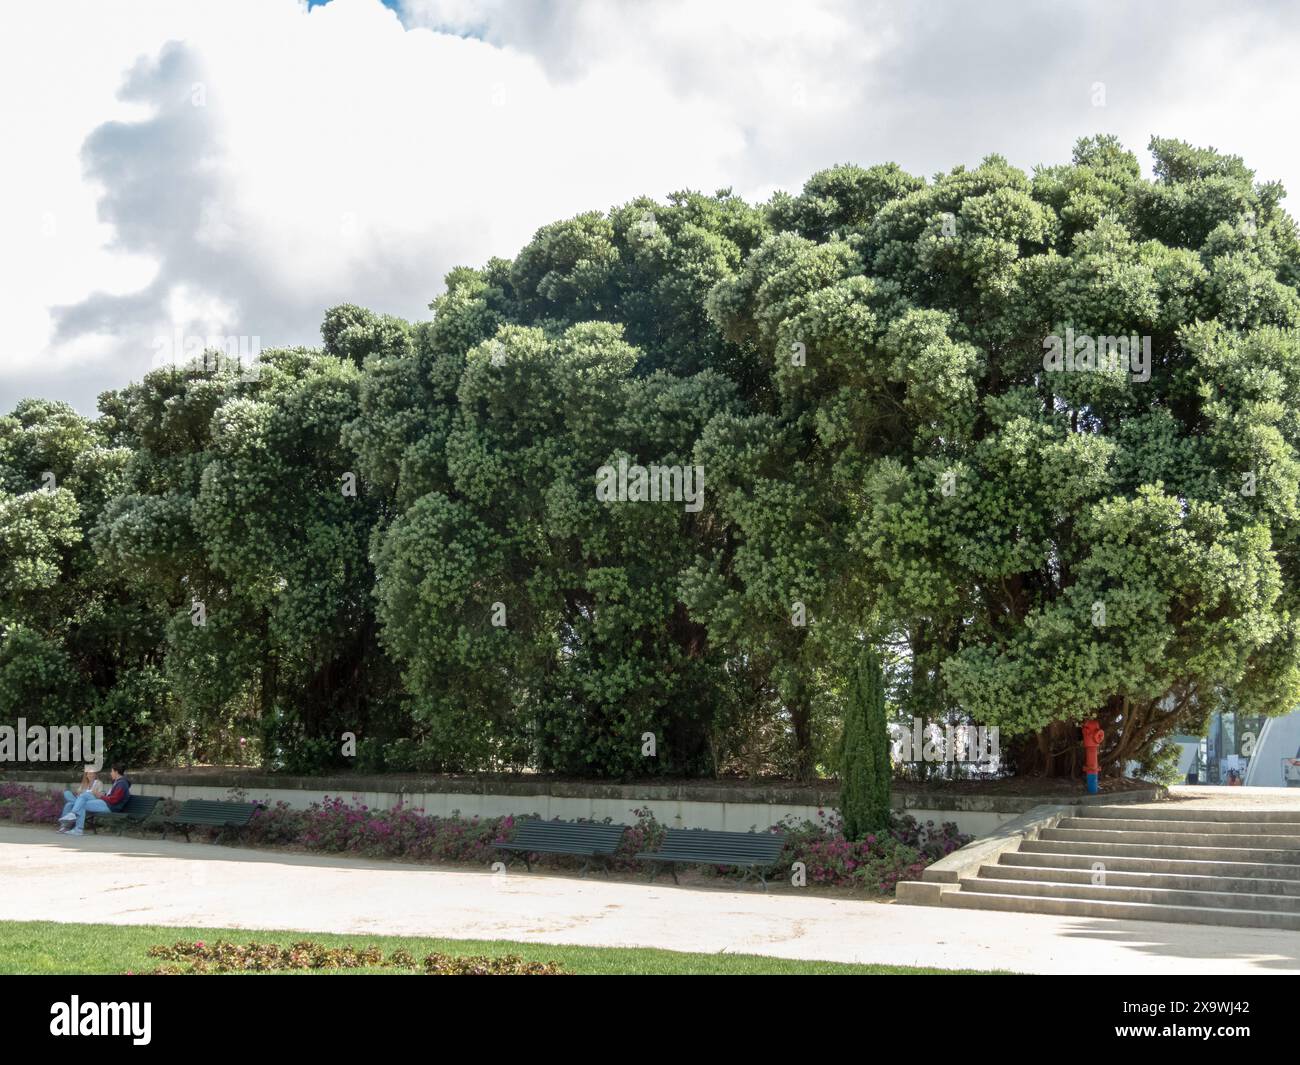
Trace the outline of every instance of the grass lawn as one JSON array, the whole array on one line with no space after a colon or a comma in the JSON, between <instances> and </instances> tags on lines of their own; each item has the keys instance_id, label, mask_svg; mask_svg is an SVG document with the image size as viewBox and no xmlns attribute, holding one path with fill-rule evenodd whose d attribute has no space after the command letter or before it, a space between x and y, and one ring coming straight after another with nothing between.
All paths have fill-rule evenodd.
<instances>
[{"instance_id":1,"label":"grass lawn","mask_svg":"<svg viewBox=\"0 0 1300 1065\"><path fill-rule=\"evenodd\" d=\"M554 961L571 973L601 975L638 974L760 975L844 974L877 975L945 973L954 971L895 966L786 960L752 955L686 953L656 949L565 946L519 942L225 929L0 921L0 974L46 974L147 972L160 963L145 954L150 946L197 940L289 944L306 939L329 947L378 947L386 953L402 948L419 959L432 952L454 955L487 955L516 954L529 961ZM384 972L391 974L393 970L344 970L351 973Z\"/></svg>"}]
</instances>

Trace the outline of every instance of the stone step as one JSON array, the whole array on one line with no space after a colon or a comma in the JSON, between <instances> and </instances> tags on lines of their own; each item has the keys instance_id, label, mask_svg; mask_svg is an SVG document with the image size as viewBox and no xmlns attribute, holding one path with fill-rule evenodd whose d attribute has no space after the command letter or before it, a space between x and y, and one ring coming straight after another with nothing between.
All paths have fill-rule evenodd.
<instances>
[{"instance_id":1,"label":"stone step","mask_svg":"<svg viewBox=\"0 0 1300 1065\"><path fill-rule=\"evenodd\" d=\"M1069 851L1028 850L1033 841L1021 841L1020 851L1006 851L999 856L999 864L1090 870L1099 861L1107 871L1123 871L1258 878L1262 880L1283 880L1300 882L1300 867L1239 860L1221 861L1202 859L1171 859L1146 856L1108 856L1104 860L1096 855L1073 853Z\"/></svg>"},{"instance_id":2,"label":"stone step","mask_svg":"<svg viewBox=\"0 0 1300 1065\"><path fill-rule=\"evenodd\" d=\"M1072 898L1041 897L1025 894L1017 895L957 890L943 892L940 905L959 908L1102 918L1300 930L1300 914L1255 910L1223 909L1211 907L1185 906Z\"/></svg>"},{"instance_id":3,"label":"stone step","mask_svg":"<svg viewBox=\"0 0 1300 1065\"><path fill-rule=\"evenodd\" d=\"M993 876L999 867L986 867L981 868L979 877L961 879L961 890L996 894L1127 902L1177 906L1287 913L1300 915L1300 896L1274 895L1257 895L1216 891L1167 889L1150 886L1129 886L1110 883L1099 885L1088 883L1006 879L998 879Z\"/></svg>"},{"instance_id":4,"label":"stone step","mask_svg":"<svg viewBox=\"0 0 1300 1065\"><path fill-rule=\"evenodd\" d=\"M1246 836L1229 833L1190 833L1162 831L1140 831L1121 829L1111 829L1108 822L1106 828L1096 827L1081 828L1059 827L1044 830L1039 837L1047 840L1144 845L1191 846L1230 848L1254 850L1294 851L1296 860L1300 862L1300 835L1252 835Z\"/></svg>"},{"instance_id":5,"label":"stone step","mask_svg":"<svg viewBox=\"0 0 1300 1065\"><path fill-rule=\"evenodd\" d=\"M1032 853L1093 855L1098 858L1113 857L1135 857L1221 861L1231 861L1294 866L1300 873L1300 852L1287 850L1180 845L1161 845L1050 839L1041 838L1037 840L1022 842L1020 850ZM1052 829L1040 834L1045 837Z\"/></svg>"},{"instance_id":6,"label":"stone step","mask_svg":"<svg viewBox=\"0 0 1300 1065\"><path fill-rule=\"evenodd\" d=\"M1057 829L1124 831L1200 834L1230 834L1238 836L1269 836L1294 839L1300 847L1300 821L1295 824L1246 821L1225 822L1205 821L1185 821L1127 818L1064 817L1057 825Z\"/></svg>"},{"instance_id":7,"label":"stone step","mask_svg":"<svg viewBox=\"0 0 1300 1065\"><path fill-rule=\"evenodd\" d=\"M1246 820L1253 823L1285 824L1291 826L1281 831L1289 832L1300 830L1300 810L1258 810L1242 807L1227 809L1202 809L1199 803L1172 803L1155 806L1085 804L1076 807L1076 816L1092 819L1129 819L1212 822L1239 822Z\"/></svg>"},{"instance_id":8,"label":"stone step","mask_svg":"<svg viewBox=\"0 0 1300 1065\"><path fill-rule=\"evenodd\" d=\"M1221 875L1203 875L1114 870L1107 866L1104 876L1105 885L1163 888L1176 890L1287 896L1300 900L1300 879L1267 879L1260 877ZM1038 881L1071 884L1091 884L1096 874L1089 868L1074 868L1040 865L996 864L980 866L979 876L1002 880Z\"/></svg>"}]
</instances>

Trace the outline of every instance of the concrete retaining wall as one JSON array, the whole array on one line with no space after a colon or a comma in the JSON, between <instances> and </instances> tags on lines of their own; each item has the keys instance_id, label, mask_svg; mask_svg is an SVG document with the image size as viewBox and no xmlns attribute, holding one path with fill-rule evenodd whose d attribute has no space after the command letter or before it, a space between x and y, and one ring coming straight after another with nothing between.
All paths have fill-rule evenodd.
<instances>
[{"instance_id":1,"label":"concrete retaining wall","mask_svg":"<svg viewBox=\"0 0 1300 1065\"><path fill-rule=\"evenodd\" d=\"M666 826L734 831L763 830L789 816L816 821L820 811L832 811L838 796L833 786L743 786L705 782L666 785L552 781L526 778L338 776L334 777L291 777L244 771L142 771L130 774L135 792L179 800L192 798L227 799L232 788L242 791L245 798L303 808L328 796L356 799L372 808L387 809L400 801L432 815L493 816L537 814L543 818L636 820L632 810L647 808ZM962 832L982 837L1046 801L1032 796L938 795L931 792L895 790L892 805L922 821L954 822ZM71 783L37 771L5 771L0 778L38 787L65 788ZM1154 792L1131 793L1134 801L1157 798Z\"/></svg>"}]
</instances>

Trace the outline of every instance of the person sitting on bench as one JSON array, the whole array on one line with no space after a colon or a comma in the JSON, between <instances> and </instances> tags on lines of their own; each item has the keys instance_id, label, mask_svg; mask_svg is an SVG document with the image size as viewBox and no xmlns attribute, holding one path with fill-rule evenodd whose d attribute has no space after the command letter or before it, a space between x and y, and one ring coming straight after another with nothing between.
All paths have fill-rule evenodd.
<instances>
[{"instance_id":1,"label":"person sitting on bench","mask_svg":"<svg viewBox=\"0 0 1300 1065\"><path fill-rule=\"evenodd\" d=\"M83 835L85 816L87 812L96 813L116 812L124 808L130 796L130 783L124 774L124 767L119 763L114 763L111 768L112 786L106 796L101 799L88 792L78 796L71 810L59 819L65 823L74 822L75 826L66 833L77 837Z\"/></svg>"},{"instance_id":2,"label":"person sitting on bench","mask_svg":"<svg viewBox=\"0 0 1300 1065\"><path fill-rule=\"evenodd\" d=\"M65 820L72 810L79 795L90 791L97 798L102 798L104 791L102 783L98 778L96 770L86 768L79 784L74 790L64 789L65 804L61 814L59 832L66 832L71 826L71 819Z\"/></svg>"}]
</instances>

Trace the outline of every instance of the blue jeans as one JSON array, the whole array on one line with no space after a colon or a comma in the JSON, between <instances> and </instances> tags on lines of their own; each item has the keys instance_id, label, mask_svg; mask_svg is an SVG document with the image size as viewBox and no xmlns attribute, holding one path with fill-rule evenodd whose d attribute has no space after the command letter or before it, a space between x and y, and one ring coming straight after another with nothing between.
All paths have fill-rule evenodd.
<instances>
[{"instance_id":1,"label":"blue jeans","mask_svg":"<svg viewBox=\"0 0 1300 1065\"><path fill-rule=\"evenodd\" d=\"M69 814L73 809L78 795L69 789L65 789L63 795L66 801L60 816L60 820Z\"/></svg>"},{"instance_id":2,"label":"blue jeans","mask_svg":"<svg viewBox=\"0 0 1300 1065\"><path fill-rule=\"evenodd\" d=\"M64 817L70 813L76 814L76 829L80 830L84 828L85 816L86 812L107 813L111 811L106 802L94 796L92 792L88 791L74 797L70 791L65 790L64 795L66 801L63 812Z\"/></svg>"}]
</instances>

